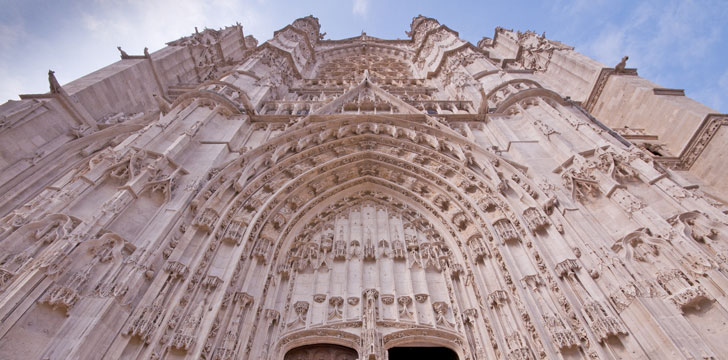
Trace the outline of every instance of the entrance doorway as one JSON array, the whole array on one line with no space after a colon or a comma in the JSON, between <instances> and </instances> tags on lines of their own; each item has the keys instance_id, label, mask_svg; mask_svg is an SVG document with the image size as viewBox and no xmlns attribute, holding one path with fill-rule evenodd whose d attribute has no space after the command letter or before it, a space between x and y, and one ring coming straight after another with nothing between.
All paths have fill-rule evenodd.
<instances>
[{"instance_id":1,"label":"entrance doorway","mask_svg":"<svg viewBox=\"0 0 728 360\"><path fill-rule=\"evenodd\" d=\"M450 349L443 347L396 347L388 349L389 360L401 360L410 359L427 360L431 359L436 360L458 360L458 357L456 353Z\"/></svg>"},{"instance_id":2,"label":"entrance doorway","mask_svg":"<svg viewBox=\"0 0 728 360\"><path fill-rule=\"evenodd\" d=\"M308 345L295 348L288 351L284 357L284 360L358 360L358 355L356 351L350 348L342 346L330 344L316 344L314 345Z\"/></svg>"}]
</instances>

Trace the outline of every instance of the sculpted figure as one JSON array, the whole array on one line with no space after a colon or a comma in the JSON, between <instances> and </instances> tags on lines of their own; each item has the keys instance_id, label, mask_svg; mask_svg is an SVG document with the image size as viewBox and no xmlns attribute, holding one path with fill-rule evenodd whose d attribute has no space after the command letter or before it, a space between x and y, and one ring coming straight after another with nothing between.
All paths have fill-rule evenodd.
<instances>
[{"instance_id":1,"label":"sculpted figure","mask_svg":"<svg viewBox=\"0 0 728 360\"><path fill-rule=\"evenodd\" d=\"M160 97L156 94L152 94L153 97L157 103L160 111L162 115L166 115L171 109L170 110L170 105L167 101Z\"/></svg>"},{"instance_id":2,"label":"sculpted figure","mask_svg":"<svg viewBox=\"0 0 728 360\"><path fill-rule=\"evenodd\" d=\"M626 62L629 58L628 56L624 56L621 60L615 67L615 72L618 73L622 73L625 71L626 63Z\"/></svg>"},{"instance_id":3,"label":"sculpted figure","mask_svg":"<svg viewBox=\"0 0 728 360\"><path fill-rule=\"evenodd\" d=\"M60 91L61 87L56 78L54 74L55 72L49 69L48 74L50 88L50 92L53 93L60 93Z\"/></svg>"},{"instance_id":4,"label":"sculpted figure","mask_svg":"<svg viewBox=\"0 0 728 360\"><path fill-rule=\"evenodd\" d=\"M122 59L130 58L129 57L128 53L127 53L119 46L117 46L118 51L120 52L121 58Z\"/></svg>"}]
</instances>

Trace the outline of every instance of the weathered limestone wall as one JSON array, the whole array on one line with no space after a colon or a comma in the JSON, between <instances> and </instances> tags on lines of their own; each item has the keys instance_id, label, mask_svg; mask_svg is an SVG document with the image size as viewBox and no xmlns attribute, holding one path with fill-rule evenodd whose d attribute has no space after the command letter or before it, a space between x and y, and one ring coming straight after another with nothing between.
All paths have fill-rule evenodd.
<instances>
[{"instance_id":1,"label":"weathered limestone wall","mask_svg":"<svg viewBox=\"0 0 728 360\"><path fill-rule=\"evenodd\" d=\"M656 95L653 89L660 89L659 85L638 76L626 76L614 75L609 77L602 93L592 112L593 115L612 128L620 128L625 127L645 129L647 133L657 135L673 155L679 155L707 115L716 111L686 96Z\"/></svg>"},{"instance_id":2,"label":"weathered limestone wall","mask_svg":"<svg viewBox=\"0 0 728 360\"><path fill-rule=\"evenodd\" d=\"M719 195L724 201L728 193L728 165L728 152L726 148L728 143L728 126L724 121L724 125L718 127L717 131L707 146L703 151L702 156L698 157L695 162L689 170L690 174L704 183L710 186L709 192Z\"/></svg>"},{"instance_id":3,"label":"weathered limestone wall","mask_svg":"<svg viewBox=\"0 0 728 360\"><path fill-rule=\"evenodd\" d=\"M600 69L604 67L604 65L573 50L563 50L559 51L554 51L547 69L541 76L545 86L553 89L560 94L566 94L571 97L574 101L584 102L588 97L592 87L598 77Z\"/></svg>"},{"instance_id":4,"label":"weathered limestone wall","mask_svg":"<svg viewBox=\"0 0 728 360\"><path fill-rule=\"evenodd\" d=\"M725 115L715 114L716 111L685 96L683 90L662 88L658 85L638 76L635 69L624 68L626 63L620 64L620 69L610 68L573 50L569 47L531 32L522 33L497 27L493 40L486 38L479 42L479 47L487 51L498 60L503 72L529 70L534 73L529 77L525 74L514 74L509 78L531 78L544 87L581 104L596 118L604 124L623 133L638 134L657 138L646 142L638 137L633 138L638 145L648 144L651 150L659 152L663 158L657 160L678 171L689 171L691 178L696 177L702 179L707 191L725 199L728 195L725 191L722 171L708 171L721 168L722 154L728 151L728 146L711 140L719 127L714 125L716 116L722 119ZM478 78L486 93L504 77L503 73L484 71ZM691 168L698 158L699 168Z\"/></svg>"},{"instance_id":5,"label":"weathered limestone wall","mask_svg":"<svg viewBox=\"0 0 728 360\"><path fill-rule=\"evenodd\" d=\"M85 121L94 121L104 128L134 119L135 124L125 130L137 129L141 121L151 121L151 116L157 113L159 106L151 95L156 94L171 100L170 96L178 96L167 92L170 86L194 84L201 81L194 56L200 53L199 47L178 46L172 45L151 54L149 58L124 59L64 85L63 90L68 98L57 95L32 95L23 100L9 102L0 106L2 117L0 129L0 190L0 198L14 197L19 201L25 201L53 181L50 169L59 165L58 159L63 158L71 163L60 163L69 167L77 161L95 151L120 134L120 129L97 134L95 139L75 140L93 131ZM220 46L216 48L230 61L243 58L245 49L245 42L241 27L232 27L220 36ZM84 155L77 157L69 148L79 148ZM88 119L78 117L79 112L89 115ZM5 209L0 215L4 215L10 209ZM15 141L15 139L26 139L29 141ZM34 181L25 181L32 176Z\"/></svg>"},{"instance_id":6,"label":"weathered limestone wall","mask_svg":"<svg viewBox=\"0 0 728 360\"><path fill-rule=\"evenodd\" d=\"M63 144L72 140L73 136L69 134L71 128L79 125L58 102L52 99L26 99L28 100L10 101L0 106L6 125L0 129L0 185L6 183L31 166L49 153L54 151ZM24 141L16 141L16 139L24 139Z\"/></svg>"},{"instance_id":7,"label":"weathered limestone wall","mask_svg":"<svg viewBox=\"0 0 728 360\"><path fill-rule=\"evenodd\" d=\"M148 59L130 59L128 60L121 60L63 86L70 95L76 97L95 119L101 119L106 116L114 115L120 112L135 113L156 108L156 103L152 98L152 94L161 94L162 91L157 84Z\"/></svg>"}]
</instances>

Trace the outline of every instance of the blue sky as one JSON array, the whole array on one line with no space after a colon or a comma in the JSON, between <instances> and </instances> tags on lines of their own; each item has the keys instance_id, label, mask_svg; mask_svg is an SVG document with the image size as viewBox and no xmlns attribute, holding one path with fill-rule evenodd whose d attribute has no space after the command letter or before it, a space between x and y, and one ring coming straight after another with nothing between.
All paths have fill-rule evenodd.
<instances>
[{"instance_id":1,"label":"blue sky","mask_svg":"<svg viewBox=\"0 0 728 360\"><path fill-rule=\"evenodd\" d=\"M338 1L200 0L78 0L74 1L0 0L0 83L0 102L17 98L17 94L47 92L47 69L54 69L61 85L120 59L115 46L120 45L130 54L140 54L146 45L152 51L162 48L165 42L190 34L195 26L217 28L239 22L243 24L245 35L252 34L261 42L271 38L273 32L300 17L312 14L318 18L328 38L336 39L358 35L363 29L370 35L385 38L404 38L412 18L419 14L433 17L460 33L462 38L475 43L484 36L492 37L495 26L523 30L533 30L575 47L579 51L613 67L623 55L630 55L629 67L637 67L640 75L668 88L684 88L687 95L725 114L728 110L728 0L659 0L637 1L608 0L496 1L444 1L342 0Z\"/></svg>"}]
</instances>

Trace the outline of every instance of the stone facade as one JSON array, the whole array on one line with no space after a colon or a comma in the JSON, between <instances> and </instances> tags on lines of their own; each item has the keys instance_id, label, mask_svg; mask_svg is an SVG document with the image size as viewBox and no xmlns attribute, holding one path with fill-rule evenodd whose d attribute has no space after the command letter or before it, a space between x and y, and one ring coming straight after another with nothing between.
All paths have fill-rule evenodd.
<instances>
[{"instance_id":1,"label":"stone facade","mask_svg":"<svg viewBox=\"0 0 728 360\"><path fill-rule=\"evenodd\" d=\"M680 90L658 88L622 63L610 69L545 36L496 28L495 35L473 45L433 18L414 17L408 40L383 40L366 35L340 40L323 40L316 17L299 18L261 45L237 26L197 32L151 54L131 55L121 50L122 60L62 87L49 71L50 93L25 95L0 107L0 359L388 359L392 347L438 346L450 349L459 359L626 358L725 358L728 353L728 217L722 200L728 193L725 160L728 117L685 97Z\"/></svg>"}]
</instances>

